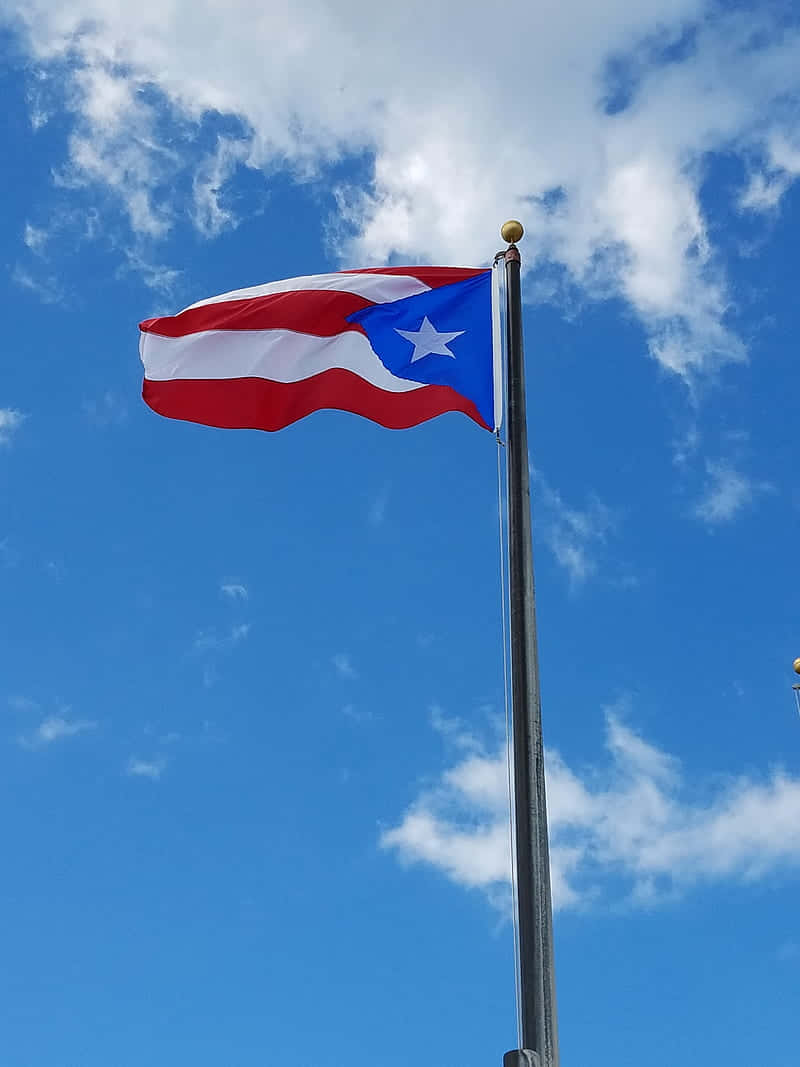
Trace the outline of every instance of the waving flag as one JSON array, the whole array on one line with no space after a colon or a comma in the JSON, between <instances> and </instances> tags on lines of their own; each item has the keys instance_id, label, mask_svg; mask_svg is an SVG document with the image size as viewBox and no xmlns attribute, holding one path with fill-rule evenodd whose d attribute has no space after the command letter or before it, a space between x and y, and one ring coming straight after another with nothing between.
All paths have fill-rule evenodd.
<instances>
[{"instance_id":1,"label":"waving flag","mask_svg":"<svg viewBox=\"0 0 800 1067\"><path fill-rule=\"evenodd\" d=\"M462 411L486 429L493 427L493 387L491 271L465 268L411 267L353 271L297 278L235 291L195 303L175 316L150 319L141 323L140 351L145 373L142 397L155 412L169 417L221 427L278 430L318 409L331 408L352 412L390 428L407 428L448 411Z\"/></svg>"}]
</instances>

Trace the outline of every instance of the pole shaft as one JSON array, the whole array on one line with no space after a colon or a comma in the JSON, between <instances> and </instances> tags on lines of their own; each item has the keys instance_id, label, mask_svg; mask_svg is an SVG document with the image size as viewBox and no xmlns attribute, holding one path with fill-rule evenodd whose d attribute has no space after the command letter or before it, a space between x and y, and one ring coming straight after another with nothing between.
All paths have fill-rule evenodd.
<instances>
[{"instance_id":1,"label":"pole shaft","mask_svg":"<svg viewBox=\"0 0 800 1067\"><path fill-rule=\"evenodd\" d=\"M551 895L535 609L523 343L519 252L513 243L505 254L507 307L507 343L509 554L511 654L517 887L523 1048L537 1053L542 1067L558 1067L559 1061L555 997Z\"/></svg>"}]
</instances>

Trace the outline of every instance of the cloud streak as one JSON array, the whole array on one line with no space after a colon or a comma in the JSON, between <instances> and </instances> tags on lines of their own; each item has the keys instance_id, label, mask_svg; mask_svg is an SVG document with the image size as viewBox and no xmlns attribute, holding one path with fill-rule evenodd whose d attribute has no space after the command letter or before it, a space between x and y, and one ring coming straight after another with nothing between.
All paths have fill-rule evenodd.
<instances>
[{"instance_id":1,"label":"cloud streak","mask_svg":"<svg viewBox=\"0 0 800 1067\"><path fill-rule=\"evenodd\" d=\"M194 648L196 652L224 651L234 648L246 639L250 631L250 624L243 623L233 626L227 633L221 634L216 631L201 631L194 640Z\"/></svg>"},{"instance_id":2,"label":"cloud streak","mask_svg":"<svg viewBox=\"0 0 800 1067\"><path fill-rule=\"evenodd\" d=\"M17 263L11 274L12 281L20 287L34 295L45 304L58 304L64 300L64 292L58 279L52 275L38 277L21 265Z\"/></svg>"},{"instance_id":3,"label":"cloud streak","mask_svg":"<svg viewBox=\"0 0 800 1067\"><path fill-rule=\"evenodd\" d=\"M236 582L227 582L220 585L220 591L224 597L234 601L239 600L247 600L249 595L247 587L244 584Z\"/></svg>"},{"instance_id":4,"label":"cloud streak","mask_svg":"<svg viewBox=\"0 0 800 1067\"><path fill-rule=\"evenodd\" d=\"M69 720L65 714L47 716L32 733L19 737L19 742L22 747L30 749L37 749L46 747L60 740L73 737L96 728L98 723L88 720Z\"/></svg>"},{"instance_id":5,"label":"cloud streak","mask_svg":"<svg viewBox=\"0 0 800 1067\"><path fill-rule=\"evenodd\" d=\"M775 490L770 482L758 482L741 472L725 461L708 461L706 465L707 481L704 493L693 509L694 516L709 525L717 525L731 521L752 506L758 496Z\"/></svg>"},{"instance_id":6,"label":"cloud streak","mask_svg":"<svg viewBox=\"0 0 800 1067\"><path fill-rule=\"evenodd\" d=\"M573 590L596 574L599 557L614 526L614 518L610 509L595 495L591 495L584 509L567 506L559 492L549 485L545 478L539 472L531 472L534 485L535 506L540 513L542 535L557 562L566 572Z\"/></svg>"},{"instance_id":7,"label":"cloud streak","mask_svg":"<svg viewBox=\"0 0 800 1067\"><path fill-rule=\"evenodd\" d=\"M0 408L0 445L5 445L9 443L24 421L25 417L22 413L14 409L8 408Z\"/></svg>"},{"instance_id":8,"label":"cloud streak","mask_svg":"<svg viewBox=\"0 0 800 1067\"><path fill-rule=\"evenodd\" d=\"M131 756L126 767L126 774L131 777L144 778L153 781L158 781L162 777L167 765L167 761L165 757L160 757L150 760L144 760Z\"/></svg>"},{"instance_id":9,"label":"cloud streak","mask_svg":"<svg viewBox=\"0 0 800 1067\"><path fill-rule=\"evenodd\" d=\"M723 783L711 777L698 788L690 788L682 775L680 762L633 731L615 711L606 716L605 763L576 770L556 751L546 753L554 904L563 910L616 900L638 905L651 905L702 884L725 882L746 883L800 868L800 780L780 769L758 778L738 777ZM469 752L443 772L436 786L421 793L397 825L383 832L380 844L405 863L423 863L437 869L456 884L485 891L493 900L505 899L509 882L509 841L506 755L504 746L493 751Z\"/></svg>"},{"instance_id":10,"label":"cloud streak","mask_svg":"<svg viewBox=\"0 0 800 1067\"><path fill-rule=\"evenodd\" d=\"M345 653L338 653L333 656L331 661L339 677L346 680L356 680L359 676L352 663L351 655Z\"/></svg>"}]
</instances>

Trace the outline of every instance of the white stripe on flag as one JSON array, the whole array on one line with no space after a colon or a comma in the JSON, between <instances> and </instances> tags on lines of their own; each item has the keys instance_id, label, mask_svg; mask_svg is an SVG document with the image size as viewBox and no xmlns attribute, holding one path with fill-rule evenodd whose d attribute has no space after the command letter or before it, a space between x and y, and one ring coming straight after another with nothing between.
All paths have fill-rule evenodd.
<instances>
[{"instance_id":1,"label":"white stripe on flag","mask_svg":"<svg viewBox=\"0 0 800 1067\"><path fill-rule=\"evenodd\" d=\"M350 331L331 337L321 337L284 330L236 331L220 330L200 332L175 339L147 332L140 335L140 351L146 378L155 381L182 379L212 380L257 377L284 383L300 381L334 368L348 370L381 389L396 393L421 388L422 384L395 377L389 372L375 353L365 335L357 331Z\"/></svg>"}]
</instances>

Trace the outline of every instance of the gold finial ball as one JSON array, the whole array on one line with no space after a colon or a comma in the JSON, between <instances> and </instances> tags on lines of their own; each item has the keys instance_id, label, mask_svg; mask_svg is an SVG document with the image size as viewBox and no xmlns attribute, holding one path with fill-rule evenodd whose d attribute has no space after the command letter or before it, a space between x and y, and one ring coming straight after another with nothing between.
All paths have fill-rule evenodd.
<instances>
[{"instance_id":1,"label":"gold finial ball","mask_svg":"<svg viewBox=\"0 0 800 1067\"><path fill-rule=\"evenodd\" d=\"M513 244L517 243L522 238L524 231L522 224L516 220L510 220L505 222L501 228L501 235L504 241Z\"/></svg>"},{"instance_id":2,"label":"gold finial ball","mask_svg":"<svg viewBox=\"0 0 800 1067\"><path fill-rule=\"evenodd\" d=\"M800 675L800 656L794 660L793 665L793 669L796 674Z\"/></svg>"}]
</instances>

